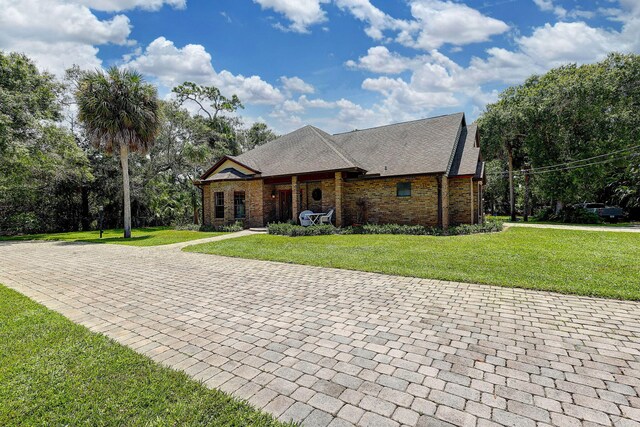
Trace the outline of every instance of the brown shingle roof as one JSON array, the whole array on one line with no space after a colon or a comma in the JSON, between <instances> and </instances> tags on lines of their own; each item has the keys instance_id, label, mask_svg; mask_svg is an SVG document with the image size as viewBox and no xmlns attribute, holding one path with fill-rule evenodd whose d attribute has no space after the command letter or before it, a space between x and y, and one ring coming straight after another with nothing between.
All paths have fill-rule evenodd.
<instances>
[{"instance_id":1,"label":"brown shingle roof","mask_svg":"<svg viewBox=\"0 0 640 427\"><path fill-rule=\"evenodd\" d=\"M475 145L476 140L477 126L476 124L472 124L465 127L460 135L460 139L449 173L450 176L465 175L475 175L476 173L480 156L480 148Z\"/></svg>"},{"instance_id":2,"label":"brown shingle roof","mask_svg":"<svg viewBox=\"0 0 640 427\"><path fill-rule=\"evenodd\" d=\"M346 151L350 153L369 174L378 174L382 176L403 175L445 172L458 140L457 136L460 130L464 116L463 112L454 114L389 125L339 134L333 136L337 143Z\"/></svg>"},{"instance_id":3,"label":"brown shingle roof","mask_svg":"<svg viewBox=\"0 0 640 427\"><path fill-rule=\"evenodd\" d=\"M297 174L331 170L362 169L355 160L338 146L330 135L323 131L312 126L306 126L233 158L252 168L259 170L263 176L271 176Z\"/></svg>"},{"instance_id":4,"label":"brown shingle roof","mask_svg":"<svg viewBox=\"0 0 640 427\"><path fill-rule=\"evenodd\" d=\"M439 173L446 173L450 176L476 174L479 158L479 148L475 146L476 125L467 126L463 113L447 115L332 135L312 126L306 126L240 155L230 158L255 171L257 175L264 177L344 170L359 170L371 176L390 176ZM244 179L252 176L233 176L226 170L212 177L203 176L207 181L223 179Z\"/></svg>"}]
</instances>

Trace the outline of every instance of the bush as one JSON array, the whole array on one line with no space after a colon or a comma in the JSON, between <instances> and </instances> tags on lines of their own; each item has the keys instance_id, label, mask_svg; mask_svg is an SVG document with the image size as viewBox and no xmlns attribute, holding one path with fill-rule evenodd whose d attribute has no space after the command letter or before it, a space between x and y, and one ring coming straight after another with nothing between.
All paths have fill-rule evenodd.
<instances>
[{"instance_id":1,"label":"bush","mask_svg":"<svg viewBox=\"0 0 640 427\"><path fill-rule=\"evenodd\" d=\"M305 227L288 223L273 223L268 225L268 230L269 234L294 237L299 236L310 236L340 234L384 234L407 235L431 235L435 236L446 235L459 235L492 232L497 232L503 230L503 224L499 221L489 221L483 224L453 226L446 230L435 227L427 227L419 225L377 224L368 224L360 226L353 226L342 228L337 228L331 225L321 225Z\"/></svg>"},{"instance_id":2,"label":"bush","mask_svg":"<svg viewBox=\"0 0 640 427\"><path fill-rule=\"evenodd\" d=\"M204 231L200 225L191 223L192 224L186 224L176 225L173 229L180 231Z\"/></svg>"},{"instance_id":3,"label":"bush","mask_svg":"<svg viewBox=\"0 0 640 427\"><path fill-rule=\"evenodd\" d=\"M199 231L210 232L235 232L242 231L244 228L242 221L237 221L233 224L229 225L217 226L207 225L203 225L199 227Z\"/></svg>"},{"instance_id":4,"label":"bush","mask_svg":"<svg viewBox=\"0 0 640 427\"><path fill-rule=\"evenodd\" d=\"M348 227L345 234L391 234L414 235L432 235L436 234L436 228L428 227L417 225L382 224L364 224L366 225L358 226Z\"/></svg>"},{"instance_id":5,"label":"bush","mask_svg":"<svg viewBox=\"0 0 640 427\"><path fill-rule=\"evenodd\" d=\"M557 222L579 224L595 224L602 223L602 219L597 214L580 207L566 206L557 214L552 208L548 208L540 212L534 216L534 220L539 221Z\"/></svg>"},{"instance_id":6,"label":"bush","mask_svg":"<svg viewBox=\"0 0 640 427\"><path fill-rule=\"evenodd\" d=\"M503 223L500 221L494 220L484 222L483 224L468 225L468 224L451 227L447 230L447 235L464 235L482 233L498 232L503 230Z\"/></svg>"},{"instance_id":7,"label":"bush","mask_svg":"<svg viewBox=\"0 0 640 427\"><path fill-rule=\"evenodd\" d=\"M340 229L337 228L332 225L320 225L305 227L288 223L272 223L268 224L268 234L281 235L294 237L301 236L312 236L323 235L338 234Z\"/></svg>"},{"instance_id":8,"label":"bush","mask_svg":"<svg viewBox=\"0 0 640 427\"><path fill-rule=\"evenodd\" d=\"M6 218L0 218L0 236L5 235L33 234L47 228L41 223L41 219L35 213L29 212L25 213L17 213Z\"/></svg>"}]
</instances>

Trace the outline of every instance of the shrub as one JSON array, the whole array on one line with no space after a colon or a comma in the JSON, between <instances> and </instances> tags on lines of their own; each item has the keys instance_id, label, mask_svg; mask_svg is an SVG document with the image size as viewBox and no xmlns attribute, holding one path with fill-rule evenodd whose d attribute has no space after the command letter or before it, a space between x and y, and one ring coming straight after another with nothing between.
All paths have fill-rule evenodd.
<instances>
[{"instance_id":1,"label":"shrub","mask_svg":"<svg viewBox=\"0 0 640 427\"><path fill-rule=\"evenodd\" d=\"M0 235L8 235L31 234L48 229L45 225L41 223L41 219L35 213L29 212L19 213L12 215L7 218L0 218Z\"/></svg>"},{"instance_id":2,"label":"shrub","mask_svg":"<svg viewBox=\"0 0 640 427\"><path fill-rule=\"evenodd\" d=\"M502 231L503 227L503 223L500 221L493 220L491 221L487 221L482 224L476 224L472 225L466 224L450 227L447 231L447 235L466 235L471 234L484 233L497 232Z\"/></svg>"},{"instance_id":3,"label":"shrub","mask_svg":"<svg viewBox=\"0 0 640 427\"><path fill-rule=\"evenodd\" d=\"M237 221L233 224L229 225L217 226L207 225L203 225L199 227L199 231L212 232L235 232L242 231L244 228L242 221Z\"/></svg>"},{"instance_id":4,"label":"shrub","mask_svg":"<svg viewBox=\"0 0 640 427\"><path fill-rule=\"evenodd\" d=\"M597 214L580 207L566 206L556 214L552 208L548 208L540 212L534 216L534 220L539 221L557 222L579 224L597 224L602 222L602 219Z\"/></svg>"},{"instance_id":5,"label":"shrub","mask_svg":"<svg viewBox=\"0 0 640 427\"><path fill-rule=\"evenodd\" d=\"M268 234L281 235L294 237L299 236L312 236L323 235L338 234L340 229L338 229L332 225L319 225L307 227L292 224L287 222L288 223L272 223L268 224Z\"/></svg>"},{"instance_id":6,"label":"shrub","mask_svg":"<svg viewBox=\"0 0 640 427\"><path fill-rule=\"evenodd\" d=\"M460 235L501 231L504 227L501 221L489 221L483 224L469 225L463 225L451 227L446 231L440 228L434 227L427 227L419 225L379 224L368 224L360 226L353 226L342 228L337 228L331 225L321 225L306 227L284 223L272 223L268 225L268 234L289 236L293 237L300 236L311 236L337 234L384 234L407 235L431 235L435 236L446 235Z\"/></svg>"},{"instance_id":7,"label":"shrub","mask_svg":"<svg viewBox=\"0 0 640 427\"><path fill-rule=\"evenodd\" d=\"M174 227L175 230L184 231L204 231L200 225L191 223L192 224L184 224L178 225Z\"/></svg>"},{"instance_id":8,"label":"shrub","mask_svg":"<svg viewBox=\"0 0 640 427\"><path fill-rule=\"evenodd\" d=\"M415 235L428 235L434 233L434 229L430 227L426 227L419 225L380 224L364 224L366 225L349 227L348 226L346 234L392 234Z\"/></svg>"}]
</instances>

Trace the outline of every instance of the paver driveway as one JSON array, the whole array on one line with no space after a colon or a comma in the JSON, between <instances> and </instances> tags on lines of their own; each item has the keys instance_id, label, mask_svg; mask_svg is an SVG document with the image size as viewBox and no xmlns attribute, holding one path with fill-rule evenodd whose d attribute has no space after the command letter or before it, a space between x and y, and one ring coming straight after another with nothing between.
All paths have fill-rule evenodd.
<instances>
[{"instance_id":1,"label":"paver driveway","mask_svg":"<svg viewBox=\"0 0 640 427\"><path fill-rule=\"evenodd\" d=\"M183 370L211 386L230 392L286 420L302 420L304 425L447 425L574 426L603 425L640 426L640 303L557 295L541 292L445 282L179 252L176 248L144 248L110 245L0 242L0 281L80 323L105 334L161 362Z\"/></svg>"}]
</instances>

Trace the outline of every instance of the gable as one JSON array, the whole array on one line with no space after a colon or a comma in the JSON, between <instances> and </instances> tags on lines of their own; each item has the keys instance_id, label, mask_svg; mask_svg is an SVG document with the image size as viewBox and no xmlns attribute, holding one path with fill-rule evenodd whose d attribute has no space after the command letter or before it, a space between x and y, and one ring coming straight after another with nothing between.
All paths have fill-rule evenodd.
<instances>
[{"instance_id":1,"label":"gable","mask_svg":"<svg viewBox=\"0 0 640 427\"><path fill-rule=\"evenodd\" d=\"M252 175L256 173L253 170L248 168L241 164L230 159L226 159L224 162L213 171L212 171L211 175L214 175L226 169L234 169L241 173L245 175Z\"/></svg>"},{"instance_id":2,"label":"gable","mask_svg":"<svg viewBox=\"0 0 640 427\"><path fill-rule=\"evenodd\" d=\"M221 159L200 177L201 180L211 179L218 175L232 177L230 176L235 175L237 179L244 177L252 176L260 172L255 170L228 156L226 156Z\"/></svg>"}]
</instances>

